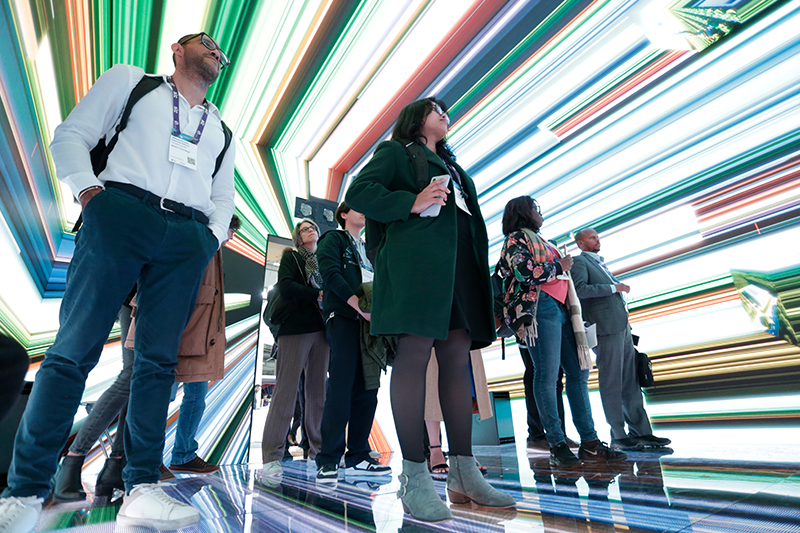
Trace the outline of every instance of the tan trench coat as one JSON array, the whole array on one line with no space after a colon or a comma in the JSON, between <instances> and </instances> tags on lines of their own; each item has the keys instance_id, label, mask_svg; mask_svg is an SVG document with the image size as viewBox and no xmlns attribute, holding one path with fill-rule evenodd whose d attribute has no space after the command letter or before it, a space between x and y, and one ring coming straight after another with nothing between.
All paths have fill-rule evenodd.
<instances>
[{"instance_id":1,"label":"tan trench coat","mask_svg":"<svg viewBox=\"0 0 800 533\"><path fill-rule=\"evenodd\" d=\"M471 364L480 420L491 418L493 414L491 398L489 393L487 380L480 349L470 351ZM426 376L426 393L425 420L444 421L439 400L438 383L438 364L433 348Z\"/></svg>"}]
</instances>

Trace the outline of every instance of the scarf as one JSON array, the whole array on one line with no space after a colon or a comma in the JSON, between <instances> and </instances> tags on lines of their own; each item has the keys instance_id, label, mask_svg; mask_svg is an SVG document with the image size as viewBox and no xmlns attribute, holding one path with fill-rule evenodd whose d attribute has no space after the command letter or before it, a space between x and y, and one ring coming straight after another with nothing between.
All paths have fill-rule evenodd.
<instances>
[{"instance_id":1,"label":"scarf","mask_svg":"<svg viewBox=\"0 0 800 533\"><path fill-rule=\"evenodd\" d=\"M322 289L322 278L319 270L315 253L310 251L306 247L301 245L297 249L298 253L305 259L305 274L308 284L318 289Z\"/></svg>"},{"instance_id":2,"label":"scarf","mask_svg":"<svg viewBox=\"0 0 800 533\"><path fill-rule=\"evenodd\" d=\"M572 327L576 342L580 367L583 370L591 369L593 365L581 311L580 302L572 279L569 272L565 272L568 283L568 292L565 304L569 312ZM549 248L547 244L538 234L527 228L521 229L531 243L530 249L534 263L553 262L557 259ZM532 324L524 327L523 337L528 346L534 346L538 333L537 329L538 325L536 317L541 288L536 286L537 294L534 310Z\"/></svg>"}]
</instances>

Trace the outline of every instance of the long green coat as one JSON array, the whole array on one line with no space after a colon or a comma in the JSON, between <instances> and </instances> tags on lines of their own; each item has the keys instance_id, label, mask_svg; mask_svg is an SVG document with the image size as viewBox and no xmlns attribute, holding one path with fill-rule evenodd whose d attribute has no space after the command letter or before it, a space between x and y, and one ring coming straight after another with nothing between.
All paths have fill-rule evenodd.
<instances>
[{"instance_id":1,"label":"long green coat","mask_svg":"<svg viewBox=\"0 0 800 533\"><path fill-rule=\"evenodd\" d=\"M411 161L401 143L388 141L379 145L372 158L353 181L347 192L345 200L348 206L372 219L386 224L386 235L377 250L374 263L375 271L371 331L375 335L392 335L409 334L443 340L447 338L454 290L457 250L457 207L452 197L455 193L451 184L447 203L437 217L423 218L410 212L419 190ZM485 225L477 200L477 194L473 181L459 166L452 163L461 175L467 195L475 257L480 272L485 272L485 282L474 290L483 292L483 298L475 298L476 304L483 304L485 319L470 332L474 349L487 346L495 339L488 261L488 239ZM447 174L447 169L437 155L425 148L431 177Z\"/></svg>"}]
</instances>

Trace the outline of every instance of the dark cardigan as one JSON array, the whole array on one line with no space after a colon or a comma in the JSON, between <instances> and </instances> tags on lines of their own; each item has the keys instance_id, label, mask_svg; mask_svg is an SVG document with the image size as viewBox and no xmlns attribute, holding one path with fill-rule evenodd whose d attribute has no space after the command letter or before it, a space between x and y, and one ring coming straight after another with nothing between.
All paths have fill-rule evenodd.
<instances>
[{"instance_id":1,"label":"dark cardigan","mask_svg":"<svg viewBox=\"0 0 800 533\"><path fill-rule=\"evenodd\" d=\"M291 250L287 250L282 257L278 272L278 289L282 297L292 300L298 305L290 314L281 327L279 336L311 333L325 330L322 315L317 303L320 290L308 285L304 276L305 261L300 254Z\"/></svg>"}]
</instances>

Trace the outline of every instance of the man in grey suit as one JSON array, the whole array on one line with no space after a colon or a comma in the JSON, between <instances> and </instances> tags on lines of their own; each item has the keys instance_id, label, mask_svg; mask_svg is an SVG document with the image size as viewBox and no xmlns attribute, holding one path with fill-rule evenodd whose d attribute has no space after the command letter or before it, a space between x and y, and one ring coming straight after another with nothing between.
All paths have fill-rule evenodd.
<instances>
[{"instance_id":1,"label":"man in grey suit","mask_svg":"<svg viewBox=\"0 0 800 533\"><path fill-rule=\"evenodd\" d=\"M596 324L598 344L595 349L601 399L607 422L611 426L612 448L626 450L639 450L649 447L664 447L671 443L670 439L655 437L645 408L636 370L636 353L632 339L625 296L630 290L629 286L618 281L607 268L602 257L598 255L600 248L600 240L595 230L588 228L576 233L576 240L583 253L575 257L571 273L577 293L580 299L584 320Z\"/></svg>"}]
</instances>

